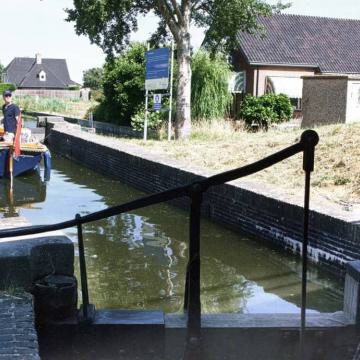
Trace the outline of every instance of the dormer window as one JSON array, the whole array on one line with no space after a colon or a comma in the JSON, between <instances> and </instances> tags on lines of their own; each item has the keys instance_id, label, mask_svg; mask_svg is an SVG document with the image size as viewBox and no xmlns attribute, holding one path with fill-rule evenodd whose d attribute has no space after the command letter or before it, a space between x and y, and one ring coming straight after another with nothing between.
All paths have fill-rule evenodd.
<instances>
[{"instance_id":1,"label":"dormer window","mask_svg":"<svg viewBox=\"0 0 360 360\"><path fill-rule=\"evenodd\" d=\"M39 80L42 81L46 81L46 74L42 69L38 75Z\"/></svg>"}]
</instances>

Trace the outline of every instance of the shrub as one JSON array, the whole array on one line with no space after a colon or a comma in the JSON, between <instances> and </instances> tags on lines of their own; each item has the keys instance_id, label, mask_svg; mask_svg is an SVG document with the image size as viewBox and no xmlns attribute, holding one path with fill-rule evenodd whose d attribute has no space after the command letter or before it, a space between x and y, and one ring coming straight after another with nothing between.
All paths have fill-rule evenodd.
<instances>
[{"instance_id":1,"label":"shrub","mask_svg":"<svg viewBox=\"0 0 360 360\"><path fill-rule=\"evenodd\" d=\"M139 107L144 101L145 65L145 59L146 45L139 43L132 43L129 47L127 51L117 58L112 59L108 59L104 67L103 87L105 99L101 104L100 110L96 112L102 114L102 121L110 122L125 125L129 125L132 117L137 111Z\"/></svg>"},{"instance_id":2,"label":"shrub","mask_svg":"<svg viewBox=\"0 0 360 360\"><path fill-rule=\"evenodd\" d=\"M192 118L197 120L201 119L206 120L210 120L218 118L222 118L228 113L232 98L228 88L228 82L230 75L230 68L223 55L218 53L213 59L207 52L200 51L195 54L192 60L192 87L191 91L192 113Z\"/></svg>"},{"instance_id":3,"label":"shrub","mask_svg":"<svg viewBox=\"0 0 360 360\"><path fill-rule=\"evenodd\" d=\"M14 91L16 90L16 86L14 84L10 83L0 83L0 92L2 96L3 91L7 90Z\"/></svg>"},{"instance_id":4,"label":"shrub","mask_svg":"<svg viewBox=\"0 0 360 360\"><path fill-rule=\"evenodd\" d=\"M241 104L239 115L245 121L246 125L250 127L254 126L267 129L272 124L287 121L292 117L293 110L289 98L283 94L278 95L272 94L267 94L260 97L256 97L247 95Z\"/></svg>"},{"instance_id":5,"label":"shrub","mask_svg":"<svg viewBox=\"0 0 360 360\"><path fill-rule=\"evenodd\" d=\"M102 90L91 90L90 93L90 98L94 100L95 101L101 102L104 101L105 97L104 99L104 94Z\"/></svg>"},{"instance_id":6,"label":"shrub","mask_svg":"<svg viewBox=\"0 0 360 360\"><path fill-rule=\"evenodd\" d=\"M162 112L158 112L150 111L152 112L148 112L148 129L155 130L159 130L164 120L164 113ZM131 125L133 129L139 131L143 131L144 127L145 111L145 109L146 108L142 107L132 116L131 121Z\"/></svg>"},{"instance_id":7,"label":"shrub","mask_svg":"<svg viewBox=\"0 0 360 360\"><path fill-rule=\"evenodd\" d=\"M70 90L74 90L72 91L79 90L81 89L81 86L76 84L71 84L73 85L69 85L68 88Z\"/></svg>"}]
</instances>

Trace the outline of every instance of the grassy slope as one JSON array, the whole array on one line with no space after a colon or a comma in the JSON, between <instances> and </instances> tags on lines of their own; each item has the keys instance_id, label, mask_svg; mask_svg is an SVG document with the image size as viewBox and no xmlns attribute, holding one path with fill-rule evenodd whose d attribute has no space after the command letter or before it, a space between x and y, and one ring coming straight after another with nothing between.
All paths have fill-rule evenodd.
<instances>
[{"instance_id":1,"label":"grassy slope","mask_svg":"<svg viewBox=\"0 0 360 360\"><path fill-rule=\"evenodd\" d=\"M220 171L242 166L257 160L290 145L299 140L302 130L296 129L277 130L272 129L267 132L251 133L240 131L234 132L230 127L223 123L215 123L214 125L205 127L195 127L191 140L186 142L180 141L168 143L167 141L149 141L145 143L139 140L127 140L145 147L151 152L165 154L170 158L181 160L201 168L205 168ZM313 193L336 203L360 203L360 124L352 125L335 125L320 127L316 129L320 137L320 142L316 149L316 159L315 170L312 176ZM301 154L262 172L249 177L259 183L273 184L277 187L284 187L289 195L299 193L299 189L303 189L304 179Z\"/></svg>"},{"instance_id":2,"label":"grassy slope","mask_svg":"<svg viewBox=\"0 0 360 360\"><path fill-rule=\"evenodd\" d=\"M88 110L93 107L98 103L94 100L88 101L54 98L38 98L27 96L28 97L15 98L15 102L25 111L33 111L44 112L52 114L68 116L78 118L82 118L86 117Z\"/></svg>"}]
</instances>

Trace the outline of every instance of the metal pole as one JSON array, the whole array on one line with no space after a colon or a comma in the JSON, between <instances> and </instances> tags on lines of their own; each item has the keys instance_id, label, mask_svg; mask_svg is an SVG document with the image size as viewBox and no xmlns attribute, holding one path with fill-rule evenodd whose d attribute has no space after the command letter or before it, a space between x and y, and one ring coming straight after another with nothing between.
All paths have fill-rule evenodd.
<instances>
[{"instance_id":1,"label":"metal pole","mask_svg":"<svg viewBox=\"0 0 360 360\"><path fill-rule=\"evenodd\" d=\"M311 172L306 170L305 177L305 185L304 208L304 226L303 230L304 232L303 236L302 253L302 291L301 314L301 320L300 343L300 350L301 354L300 358L302 359L304 354L306 322L307 291L307 283L308 245L309 218L309 211L310 189L310 178Z\"/></svg>"},{"instance_id":2,"label":"metal pole","mask_svg":"<svg viewBox=\"0 0 360 360\"><path fill-rule=\"evenodd\" d=\"M169 109L168 128L168 141L172 140L171 139L171 128L172 122L171 124L172 116L172 111L173 91L173 78L174 58L174 40L172 40L171 47L171 64L170 83L170 90Z\"/></svg>"},{"instance_id":3,"label":"metal pole","mask_svg":"<svg viewBox=\"0 0 360 360\"><path fill-rule=\"evenodd\" d=\"M315 147L319 140L318 134L312 130L307 130L302 134L301 141L304 147L303 154L303 169L305 172L305 183L304 206L303 233L302 256L302 291L301 314L300 343L300 349L299 358L303 359L305 355L305 342L306 320L307 290L307 284L308 244L309 222L309 213L310 191L310 179L311 173L314 169L314 165Z\"/></svg>"},{"instance_id":4,"label":"metal pole","mask_svg":"<svg viewBox=\"0 0 360 360\"><path fill-rule=\"evenodd\" d=\"M148 96L149 92L146 88L145 97L145 111L144 128L144 133L143 138L145 142L147 140L147 136L148 118ZM151 44L147 43L147 51L151 50L150 49L150 45Z\"/></svg>"},{"instance_id":5,"label":"metal pole","mask_svg":"<svg viewBox=\"0 0 360 360\"><path fill-rule=\"evenodd\" d=\"M189 263L188 284L188 300L187 304L188 312L187 324L190 337L200 337L201 319L200 283L200 230L201 214L202 192L202 187L198 184L193 184L191 191L191 202L190 225Z\"/></svg>"},{"instance_id":6,"label":"metal pole","mask_svg":"<svg viewBox=\"0 0 360 360\"><path fill-rule=\"evenodd\" d=\"M79 221L77 224L78 236L79 259L80 266L81 286L82 291L83 313L84 319L87 320L88 318L89 296L88 291L87 280L86 263L85 259L84 246L82 230L82 225ZM80 214L76 214L75 220L80 220L81 218Z\"/></svg>"}]
</instances>

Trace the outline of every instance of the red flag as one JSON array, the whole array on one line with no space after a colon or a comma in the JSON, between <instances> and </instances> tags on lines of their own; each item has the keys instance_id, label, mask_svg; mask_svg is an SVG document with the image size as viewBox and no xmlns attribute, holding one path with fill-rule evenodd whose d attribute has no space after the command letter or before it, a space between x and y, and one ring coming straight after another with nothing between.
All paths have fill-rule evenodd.
<instances>
[{"instance_id":1,"label":"red flag","mask_svg":"<svg viewBox=\"0 0 360 360\"><path fill-rule=\"evenodd\" d=\"M15 156L19 156L20 154L20 148L21 144L20 143L21 138L22 120L22 116L20 112L19 118L19 122L18 120L17 125L16 132L14 142L14 152Z\"/></svg>"}]
</instances>

